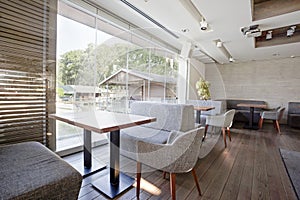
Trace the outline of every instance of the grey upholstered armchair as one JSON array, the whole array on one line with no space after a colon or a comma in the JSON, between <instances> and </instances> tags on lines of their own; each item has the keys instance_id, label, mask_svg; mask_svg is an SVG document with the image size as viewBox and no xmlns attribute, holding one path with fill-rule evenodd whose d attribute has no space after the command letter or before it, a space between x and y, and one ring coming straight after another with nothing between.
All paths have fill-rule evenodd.
<instances>
[{"instance_id":1,"label":"grey upholstered armchair","mask_svg":"<svg viewBox=\"0 0 300 200\"><path fill-rule=\"evenodd\" d=\"M232 124L235 112L235 109L232 109L221 115L212 116L208 116L206 120L205 133L205 135L206 137L206 133L209 126L219 127L222 128L223 139L224 139L225 148L227 147L226 138L226 130L228 135L230 141L231 141L230 128Z\"/></svg>"},{"instance_id":2,"label":"grey upholstered armchair","mask_svg":"<svg viewBox=\"0 0 300 200\"><path fill-rule=\"evenodd\" d=\"M201 192L196 173L194 168L198 158L200 150L201 142L204 132L204 127L195 129L185 132L172 131L168 140L168 144L159 144L149 143L142 141L138 141L137 144L138 155L137 156L137 188L136 192L137 198L139 198L140 188L141 173L141 169L142 163L153 168L162 170L162 171L170 173L171 189L170 188L172 199L176 199L176 183L175 178L176 173L184 173L192 171L193 176L199 193L201 196Z\"/></svg>"},{"instance_id":3,"label":"grey upholstered armchair","mask_svg":"<svg viewBox=\"0 0 300 200\"><path fill-rule=\"evenodd\" d=\"M274 125L274 126L279 134L281 134L279 122L281 119L284 113L285 109L285 107L281 107L276 110L272 111L266 111L262 112L259 122L259 127L261 130L263 123L264 119L272 120Z\"/></svg>"}]
</instances>

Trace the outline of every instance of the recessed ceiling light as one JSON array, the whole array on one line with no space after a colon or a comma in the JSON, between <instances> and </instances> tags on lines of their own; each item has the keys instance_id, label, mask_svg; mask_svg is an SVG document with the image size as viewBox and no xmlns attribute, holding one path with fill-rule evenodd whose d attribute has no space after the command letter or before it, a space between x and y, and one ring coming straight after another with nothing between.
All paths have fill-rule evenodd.
<instances>
[{"instance_id":1,"label":"recessed ceiling light","mask_svg":"<svg viewBox=\"0 0 300 200\"><path fill-rule=\"evenodd\" d=\"M181 30L184 34L185 33L190 32L188 31L190 30L186 28Z\"/></svg>"}]
</instances>

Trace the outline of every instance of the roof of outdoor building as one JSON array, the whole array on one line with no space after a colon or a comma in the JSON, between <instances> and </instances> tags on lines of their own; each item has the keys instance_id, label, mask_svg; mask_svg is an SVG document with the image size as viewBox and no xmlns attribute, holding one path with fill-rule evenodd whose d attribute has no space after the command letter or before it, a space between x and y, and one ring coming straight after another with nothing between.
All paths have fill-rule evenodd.
<instances>
[{"instance_id":1,"label":"roof of outdoor building","mask_svg":"<svg viewBox=\"0 0 300 200\"><path fill-rule=\"evenodd\" d=\"M157 83L161 83L176 84L176 78L168 76L161 75L145 72L134 70L120 69L115 73L110 76L101 82L100 82L99 86L106 84L125 85L126 83L126 74L127 72L130 77L128 77L128 84L140 83L140 82L145 80L148 81Z\"/></svg>"}]
</instances>

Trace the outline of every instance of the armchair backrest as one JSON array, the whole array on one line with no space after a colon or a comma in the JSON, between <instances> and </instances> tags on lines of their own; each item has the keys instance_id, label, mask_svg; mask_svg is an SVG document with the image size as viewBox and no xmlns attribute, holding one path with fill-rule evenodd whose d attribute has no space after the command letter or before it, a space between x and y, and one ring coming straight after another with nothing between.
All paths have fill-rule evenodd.
<instances>
[{"instance_id":1,"label":"armchair backrest","mask_svg":"<svg viewBox=\"0 0 300 200\"><path fill-rule=\"evenodd\" d=\"M184 173L192 170L196 163L198 159L203 135L204 135L204 127L200 127L202 128L195 129L185 132L178 132L178 135L175 130L170 134L174 133L178 136L169 144L153 144L140 141L137 142L138 148L138 161L156 169L160 169L167 172L178 173Z\"/></svg>"},{"instance_id":2,"label":"armchair backrest","mask_svg":"<svg viewBox=\"0 0 300 200\"><path fill-rule=\"evenodd\" d=\"M235 111L235 109L232 109L228 111L223 115L225 116L224 120L224 124L223 127L230 127L232 123L234 117Z\"/></svg>"},{"instance_id":3,"label":"armchair backrest","mask_svg":"<svg viewBox=\"0 0 300 200\"><path fill-rule=\"evenodd\" d=\"M174 149L178 151L176 154L178 157L175 162L171 165L169 171L171 172L178 173L190 171L195 165L197 161L199 156L202 138L204 134L204 129L202 126L202 128L191 130L179 136L175 139L171 145L172 145Z\"/></svg>"},{"instance_id":4,"label":"armchair backrest","mask_svg":"<svg viewBox=\"0 0 300 200\"><path fill-rule=\"evenodd\" d=\"M281 108L277 110L276 115L277 120L280 121L284 113L285 109L285 107L281 107Z\"/></svg>"}]
</instances>

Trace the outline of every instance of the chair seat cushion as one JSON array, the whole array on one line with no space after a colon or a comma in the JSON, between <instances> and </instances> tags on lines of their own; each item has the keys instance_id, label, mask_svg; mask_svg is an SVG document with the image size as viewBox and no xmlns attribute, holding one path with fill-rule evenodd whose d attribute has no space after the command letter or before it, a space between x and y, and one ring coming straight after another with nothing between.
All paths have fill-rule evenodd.
<instances>
[{"instance_id":1,"label":"chair seat cushion","mask_svg":"<svg viewBox=\"0 0 300 200\"><path fill-rule=\"evenodd\" d=\"M137 153L136 145L137 141L143 141L151 143L163 144L166 143L169 137L170 133L169 131L155 129L147 127L141 126L135 126L137 127L132 127L124 129L121 130L120 134L121 140L120 138L121 154L134 159L136 158L136 151Z\"/></svg>"},{"instance_id":2,"label":"chair seat cushion","mask_svg":"<svg viewBox=\"0 0 300 200\"><path fill-rule=\"evenodd\" d=\"M276 111L265 111L262 113L262 117L263 119L276 120L277 115L276 117Z\"/></svg>"}]
</instances>

